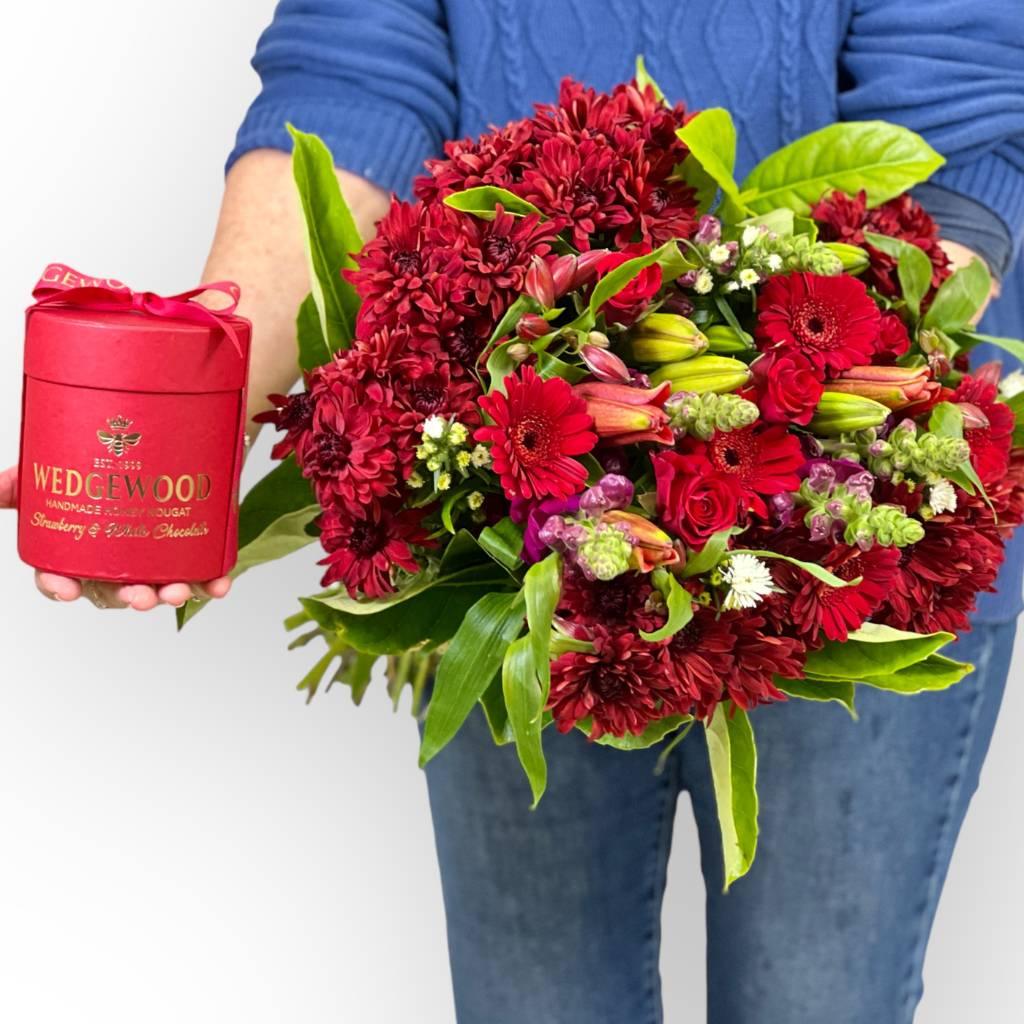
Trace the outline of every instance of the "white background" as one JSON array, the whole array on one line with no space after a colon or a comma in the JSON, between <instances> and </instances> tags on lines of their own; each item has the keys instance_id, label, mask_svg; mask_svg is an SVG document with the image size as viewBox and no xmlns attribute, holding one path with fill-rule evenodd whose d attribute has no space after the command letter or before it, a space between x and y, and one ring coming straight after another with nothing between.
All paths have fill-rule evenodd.
<instances>
[{"instance_id":1,"label":"white background","mask_svg":"<svg viewBox=\"0 0 1024 1024\"><path fill-rule=\"evenodd\" d=\"M294 610L293 596L316 588L311 555L247 577L226 604L208 610L178 638L167 611L145 615L56 606L37 596L15 554L15 518L0 514L0 1019L11 1024L201 1024L453 1022L442 909L423 781L415 766L416 735L408 714L393 716L379 685L357 711L338 690L306 707L292 687L311 661L310 651L287 653L280 620ZM51 1L7 6L0 42L0 103L3 138L0 280L0 462L16 460L23 309L38 271L53 259L167 294L197 283L215 219L225 154L257 80L246 63L273 7L270 0L177 0L173 3ZM1024 877L1018 868L1024 831L1016 737L1024 711L1019 655L993 749L955 858L927 964L925 999L917 1020L932 1024L1018 1022ZM667 895L663 968L669 1024L703 1021L703 900L688 804L682 802ZM266 436L247 468L250 483L268 467Z\"/></svg>"}]
</instances>

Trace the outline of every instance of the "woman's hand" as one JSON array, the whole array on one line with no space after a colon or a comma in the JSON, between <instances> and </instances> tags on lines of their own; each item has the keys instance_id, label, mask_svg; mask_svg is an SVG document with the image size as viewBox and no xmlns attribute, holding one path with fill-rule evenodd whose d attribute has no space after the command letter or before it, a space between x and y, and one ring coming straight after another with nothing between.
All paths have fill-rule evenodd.
<instances>
[{"instance_id":1,"label":"woman's hand","mask_svg":"<svg viewBox=\"0 0 1024 1024\"><path fill-rule=\"evenodd\" d=\"M142 584L125 584L75 579L36 570L35 577L36 586L43 595L52 600L68 602L84 597L100 608L133 608L140 611L146 611L163 604L179 607L192 598L223 598L230 591L231 581L228 576L201 583L174 583L157 586ZM15 509L17 504L17 485L18 473L16 466L0 472L0 509Z\"/></svg>"}]
</instances>

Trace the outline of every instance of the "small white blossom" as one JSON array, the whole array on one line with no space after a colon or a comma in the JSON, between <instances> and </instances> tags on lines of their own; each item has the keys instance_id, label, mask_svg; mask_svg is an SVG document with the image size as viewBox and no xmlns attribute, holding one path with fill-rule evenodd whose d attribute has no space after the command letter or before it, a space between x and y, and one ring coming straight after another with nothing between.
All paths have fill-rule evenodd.
<instances>
[{"instance_id":1,"label":"small white blossom","mask_svg":"<svg viewBox=\"0 0 1024 1024\"><path fill-rule=\"evenodd\" d=\"M782 257L777 253L770 253L767 258L767 267L774 273L782 269L783 263Z\"/></svg>"},{"instance_id":2,"label":"small white blossom","mask_svg":"<svg viewBox=\"0 0 1024 1024\"><path fill-rule=\"evenodd\" d=\"M1000 389L1003 395L1007 398L1012 398L1024 391L1024 373L1020 370L1014 370L1003 379L1000 385Z\"/></svg>"},{"instance_id":3,"label":"small white blossom","mask_svg":"<svg viewBox=\"0 0 1024 1024\"><path fill-rule=\"evenodd\" d=\"M446 491L450 489L452 481L451 474L448 472L442 472L437 476L436 486L438 491Z\"/></svg>"},{"instance_id":4,"label":"small white blossom","mask_svg":"<svg viewBox=\"0 0 1024 1024\"><path fill-rule=\"evenodd\" d=\"M481 468L489 466L491 462L491 457L487 448L481 444L477 444L471 454L471 459L473 467Z\"/></svg>"},{"instance_id":5,"label":"small white blossom","mask_svg":"<svg viewBox=\"0 0 1024 1024\"><path fill-rule=\"evenodd\" d=\"M459 446L465 444L468 438L468 431L464 424L456 421L451 424L449 431L449 441L452 445Z\"/></svg>"},{"instance_id":6,"label":"small white blossom","mask_svg":"<svg viewBox=\"0 0 1024 1024\"><path fill-rule=\"evenodd\" d=\"M712 263L718 265L723 264L728 261L731 255L729 248L723 244L716 244L709 249L708 258Z\"/></svg>"},{"instance_id":7,"label":"small white blossom","mask_svg":"<svg viewBox=\"0 0 1024 1024\"><path fill-rule=\"evenodd\" d=\"M744 229L741 238L743 247L749 247L755 244L761 234L760 227L753 225L749 225Z\"/></svg>"},{"instance_id":8,"label":"small white blossom","mask_svg":"<svg viewBox=\"0 0 1024 1024\"><path fill-rule=\"evenodd\" d=\"M419 473L414 471L409 476L407 479L407 485L413 489L418 489L424 486L425 481Z\"/></svg>"},{"instance_id":9,"label":"small white blossom","mask_svg":"<svg viewBox=\"0 0 1024 1024\"><path fill-rule=\"evenodd\" d=\"M474 491L467 497L468 505L471 510L475 511L481 508L484 502L484 495L478 491Z\"/></svg>"},{"instance_id":10,"label":"small white blossom","mask_svg":"<svg viewBox=\"0 0 1024 1024\"><path fill-rule=\"evenodd\" d=\"M423 424L423 436L436 440L441 439L444 435L447 425L446 419L438 415L432 415L425 420Z\"/></svg>"},{"instance_id":11,"label":"small white blossom","mask_svg":"<svg viewBox=\"0 0 1024 1024\"><path fill-rule=\"evenodd\" d=\"M712 289L714 281L711 274L706 268L702 268L697 274L696 278L693 285L693 289L696 293L701 295L709 293Z\"/></svg>"},{"instance_id":12,"label":"small white blossom","mask_svg":"<svg viewBox=\"0 0 1024 1024\"><path fill-rule=\"evenodd\" d=\"M956 492L952 484L947 480L941 480L930 487L928 495L928 503L933 512L937 515L947 512L956 512L957 504Z\"/></svg>"},{"instance_id":13,"label":"small white blossom","mask_svg":"<svg viewBox=\"0 0 1024 1024\"><path fill-rule=\"evenodd\" d=\"M431 472L435 472L441 469L443 463L441 459L437 457L433 457L427 460L427 467Z\"/></svg>"},{"instance_id":14,"label":"small white blossom","mask_svg":"<svg viewBox=\"0 0 1024 1024\"><path fill-rule=\"evenodd\" d=\"M736 281L732 280L725 283L723 287L723 292L734 292L740 289L740 284Z\"/></svg>"},{"instance_id":15,"label":"small white blossom","mask_svg":"<svg viewBox=\"0 0 1024 1024\"><path fill-rule=\"evenodd\" d=\"M471 456L469 452L465 451L459 451L455 458L456 465L458 469L464 472L468 469L471 463Z\"/></svg>"},{"instance_id":16,"label":"small white blossom","mask_svg":"<svg viewBox=\"0 0 1024 1024\"><path fill-rule=\"evenodd\" d=\"M743 287L752 287L760 281L760 276L755 270L747 268L740 271L739 276L739 284Z\"/></svg>"},{"instance_id":17,"label":"small white blossom","mask_svg":"<svg viewBox=\"0 0 1024 1024\"><path fill-rule=\"evenodd\" d=\"M775 591L771 571L765 563L755 556L741 552L731 555L726 566L721 573L722 579L730 588L723 602L723 607L727 610L749 609L755 607L766 597Z\"/></svg>"}]
</instances>

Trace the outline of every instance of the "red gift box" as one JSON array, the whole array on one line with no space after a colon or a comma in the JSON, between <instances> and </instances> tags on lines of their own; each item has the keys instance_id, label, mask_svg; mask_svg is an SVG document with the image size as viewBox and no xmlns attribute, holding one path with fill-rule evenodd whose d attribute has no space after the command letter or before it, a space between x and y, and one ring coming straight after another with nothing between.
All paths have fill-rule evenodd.
<instances>
[{"instance_id":1,"label":"red gift box","mask_svg":"<svg viewBox=\"0 0 1024 1024\"><path fill-rule=\"evenodd\" d=\"M56 263L47 268L34 293L38 301L27 311L19 484L18 548L21 559L39 569L77 578L152 583L211 579L229 572L237 558L238 487L243 453L250 323L233 314L239 289L229 282L210 285L170 298L134 292L115 280L88 278ZM214 311L190 300L211 288L231 295L231 307Z\"/></svg>"}]
</instances>

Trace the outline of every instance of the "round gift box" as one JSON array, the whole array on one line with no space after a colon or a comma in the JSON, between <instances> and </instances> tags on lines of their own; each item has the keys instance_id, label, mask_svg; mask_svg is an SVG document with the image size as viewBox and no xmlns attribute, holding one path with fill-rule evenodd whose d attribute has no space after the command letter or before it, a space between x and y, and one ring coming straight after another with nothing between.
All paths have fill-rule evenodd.
<instances>
[{"instance_id":1,"label":"round gift box","mask_svg":"<svg viewBox=\"0 0 1024 1024\"><path fill-rule=\"evenodd\" d=\"M237 559L238 484L242 460L250 325L243 317L224 317L238 344L216 322L198 323L135 311L110 311L60 306L30 307L26 326L19 490L19 557L38 569L78 578L153 583L209 579L228 573Z\"/></svg>"}]
</instances>

